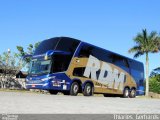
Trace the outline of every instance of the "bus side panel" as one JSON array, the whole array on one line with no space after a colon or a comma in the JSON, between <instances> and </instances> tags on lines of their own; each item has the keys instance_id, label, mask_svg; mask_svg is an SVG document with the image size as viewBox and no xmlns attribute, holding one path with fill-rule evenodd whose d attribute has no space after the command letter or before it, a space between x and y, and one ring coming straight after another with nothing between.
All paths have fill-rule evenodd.
<instances>
[{"instance_id":1,"label":"bus side panel","mask_svg":"<svg viewBox=\"0 0 160 120\"><path fill-rule=\"evenodd\" d=\"M70 90L70 86L72 82L72 80L64 73L54 73L56 74L51 74L48 76L45 75L38 78L36 76L36 80L35 81L33 77L31 81L30 79L29 81L30 77L26 78L28 79L27 83L26 81L27 89L36 89L51 90L57 90L61 91L66 90ZM43 79L46 79L44 82Z\"/></svg>"},{"instance_id":2,"label":"bus side panel","mask_svg":"<svg viewBox=\"0 0 160 120\"><path fill-rule=\"evenodd\" d=\"M123 94L123 90L125 87L134 88L138 89L136 87L140 85L136 82L139 81L139 74L137 77L137 72L133 71L133 70L138 68L136 67L140 65L142 67L137 69L141 69L144 67L138 62L137 62L133 60L134 65L127 62L128 58L126 58L124 57L109 51L93 46L89 44L85 43L82 42L78 49L77 50L66 73L72 79L77 78L81 80L83 85L86 81L92 81L94 84L94 92L97 93L104 93L119 94ZM91 64L87 67L90 67L90 70L87 76L84 75L84 72L90 60ZM100 77L104 77L105 75L106 79L104 80L103 80L99 77L101 72L104 72L102 71L106 71L107 74ZM120 82L118 88L115 89L115 82L117 87L117 83L118 85L119 79L121 83L123 81L123 88L120 89ZM126 75L125 76L124 80L121 80L120 79L120 75L122 74ZM91 72L94 68L94 70L96 69L96 74L95 71L93 76L92 76ZM103 67L105 63L109 68ZM108 78L107 77L109 73L112 77ZM95 66L98 67L98 68L95 68ZM140 78L143 79L143 77Z\"/></svg>"},{"instance_id":3,"label":"bus side panel","mask_svg":"<svg viewBox=\"0 0 160 120\"><path fill-rule=\"evenodd\" d=\"M80 80L81 80L83 86L83 83L84 85L86 81L91 81L94 85L94 92L97 93L102 93L119 94L123 94L123 88L120 87L120 83L115 89L115 83L116 81L111 80L107 81L107 79L105 82L101 82L98 78L97 80L91 79L91 77L88 77L88 78L84 76L84 72L86 68L87 63L89 58L82 58L74 57L72 60L72 61L69 68L66 73L71 79L75 79L76 78ZM123 87L128 86L131 88L132 87L136 87L136 84L134 80L132 78L131 80L131 75L129 73L129 67L126 71L119 67L110 63L106 63L114 70L115 69L119 71L119 73L124 73L125 75L125 79L123 83L122 82L123 86ZM112 71L107 71L113 74L116 74L114 75L112 76L117 76L117 73L115 73ZM98 73L99 75L101 71L100 69L97 73L97 79L99 76ZM100 61L100 64L105 63L102 61ZM108 87L108 83L110 84Z\"/></svg>"},{"instance_id":4,"label":"bus side panel","mask_svg":"<svg viewBox=\"0 0 160 120\"><path fill-rule=\"evenodd\" d=\"M130 61L131 70L131 74L132 78L136 83L137 87L136 91L137 89L137 95L144 95L145 94L144 89L144 68L143 64L138 62L132 61L131 63Z\"/></svg>"}]
</instances>

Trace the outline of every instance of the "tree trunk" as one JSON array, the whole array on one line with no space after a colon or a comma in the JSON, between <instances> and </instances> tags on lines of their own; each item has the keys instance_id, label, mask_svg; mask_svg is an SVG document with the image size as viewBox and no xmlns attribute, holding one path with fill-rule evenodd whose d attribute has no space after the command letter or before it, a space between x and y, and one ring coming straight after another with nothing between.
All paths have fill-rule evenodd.
<instances>
[{"instance_id":1,"label":"tree trunk","mask_svg":"<svg viewBox=\"0 0 160 120\"><path fill-rule=\"evenodd\" d=\"M148 53L146 53L146 85L145 96L147 96L148 98L149 92L149 62Z\"/></svg>"}]
</instances>

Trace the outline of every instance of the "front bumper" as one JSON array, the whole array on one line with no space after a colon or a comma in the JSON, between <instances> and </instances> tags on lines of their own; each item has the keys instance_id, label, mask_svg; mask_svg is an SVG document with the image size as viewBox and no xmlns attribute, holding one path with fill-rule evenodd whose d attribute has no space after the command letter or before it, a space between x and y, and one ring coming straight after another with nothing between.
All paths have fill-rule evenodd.
<instances>
[{"instance_id":1,"label":"front bumper","mask_svg":"<svg viewBox=\"0 0 160 120\"><path fill-rule=\"evenodd\" d=\"M28 77L26 80L26 88L29 89L36 89L51 90L68 90L70 89L70 85L72 81L65 73L58 73L56 74L51 74L42 76L32 77Z\"/></svg>"}]
</instances>

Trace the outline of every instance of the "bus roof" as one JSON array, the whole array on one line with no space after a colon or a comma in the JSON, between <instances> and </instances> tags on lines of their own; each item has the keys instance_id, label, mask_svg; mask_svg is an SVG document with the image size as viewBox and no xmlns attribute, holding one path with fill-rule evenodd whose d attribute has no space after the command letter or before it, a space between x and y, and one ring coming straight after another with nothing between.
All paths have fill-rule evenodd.
<instances>
[{"instance_id":1,"label":"bus roof","mask_svg":"<svg viewBox=\"0 0 160 120\"><path fill-rule=\"evenodd\" d=\"M101 49L105 51L107 51L119 56L120 56L127 59L132 62L132 61L137 62L143 64L142 62L136 60L125 56L117 53L104 48L102 48L98 46L96 46L92 44L85 42L81 40L69 37L62 37L64 36L60 37L61 38L67 38L79 41L87 44Z\"/></svg>"}]
</instances>

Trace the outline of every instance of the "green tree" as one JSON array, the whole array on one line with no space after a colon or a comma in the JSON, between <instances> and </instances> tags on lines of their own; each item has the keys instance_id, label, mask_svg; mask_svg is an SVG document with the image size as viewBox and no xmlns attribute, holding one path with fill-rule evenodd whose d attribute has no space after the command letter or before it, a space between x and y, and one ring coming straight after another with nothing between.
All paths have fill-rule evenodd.
<instances>
[{"instance_id":1,"label":"green tree","mask_svg":"<svg viewBox=\"0 0 160 120\"><path fill-rule=\"evenodd\" d=\"M149 89L151 92L158 93L160 94L160 67L159 67L157 68L156 68L151 72L149 82Z\"/></svg>"},{"instance_id":2,"label":"green tree","mask_svg":"<svg viewBox=\"0 0 160 120\"><path fill-rule=\"evenodd\" d=\"M151 71L150 78L157 76L160 76L160 67L155 68L152 72Z\"/></svg>"},{"instance_id":3,"label":"green tree","mask_svg":"<svg viewBox=\"0 0 160 120\"><path fill-rule=\"evenodd\" d=\"M20 52L16 55L19 56L21 58L22 57L28 54L28 55L32 55L33 54L35 50L38 46L40 43L41 42L38 42L33 45L31 44L28 45L27 50L28 51L24 51L24 48L21 46L17 46L17 50ZM25 61L27 63L29 63L30 62L30 58L26 58Z\"/></svg>"},{"instance_id":4,"label":"green tree","mask_svg":"<svg viewBox=\"0 0 160 120\"><path fill-rule=\"evenodd\" d=\"M11 78L13 77L18 73L21 68L20 64L19 63L19 59L17 57L16 53L13 53L10 51L6 52L2 52L4 53L0 55L0 71L1 69L0 78L0 88L7 88L9 84L10 85L12 84L10 84L13 79Z\"/></svg>"},{"instance_id":5,"label":"green tree","mask_svg":"<svg viewBox=\"0 0 160 120\"><path fill-rule=\"evenodd\" d=\"M1 54L0 57L1 64L2 62L5 66L10 67L16 67L14 68L19 67L19 61L18 57L16 53L8 52L3 52L2 56Z\"/></svg>"},{"instance_id":6,"label":"green tree","mask_svg":"<svg viewBox=\"0 0 160 120\"><path fill-rule=\"evenodd\" d=\"M159 51L160 46L160 42L159 37L157 33L158 32L152 31L152 32L148 34L146 29L144 29L143 28L142 33L138 33L136 37L133 39L136 44L135 46L128 50L130 51L127 52L131 53L135 53L134 56L134 58L136 58L140 56L145 54L146 56L146 89L145 93L146 91L146 96L148 96L149 90L149 53L155 53Z\"/></svg>"},{"instance_id":7,"label":"green tree","mask_svg":"<svg viewBox=\"0 0 160 120\"><path fill-rule=\"evenodd\" d=\"M156 75L156 76L150 78L149 83L149 90L152 92L160 94L160 75Z\"/></svg>"}]
</instances>

